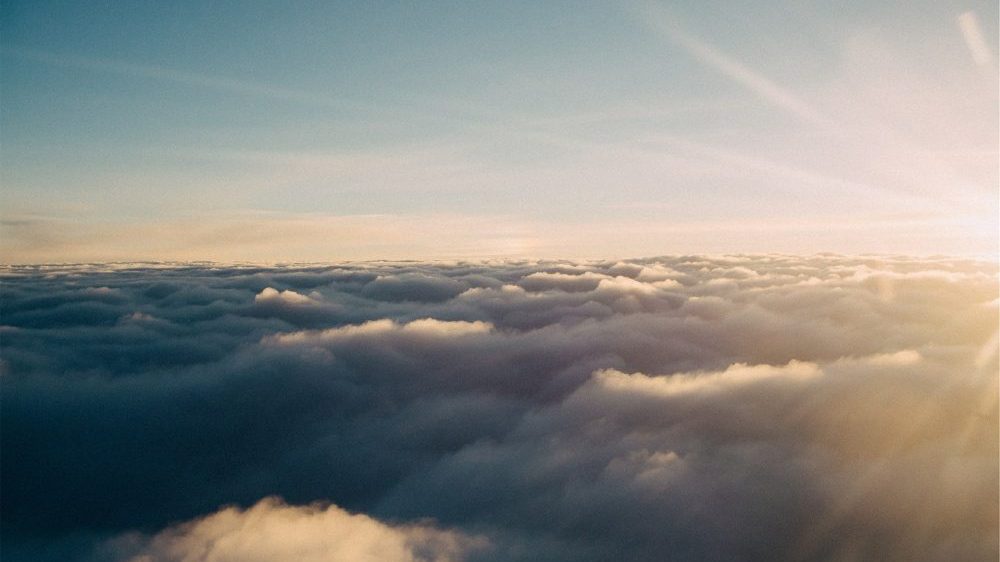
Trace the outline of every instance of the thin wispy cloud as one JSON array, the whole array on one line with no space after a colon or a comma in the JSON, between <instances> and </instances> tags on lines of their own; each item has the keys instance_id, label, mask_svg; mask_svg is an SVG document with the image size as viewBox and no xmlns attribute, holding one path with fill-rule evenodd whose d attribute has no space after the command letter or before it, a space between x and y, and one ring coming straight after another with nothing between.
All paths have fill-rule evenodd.
<instances>
[{"instance_id":1,"label":"thin wispy cloud","mask_svg":"<svg viewBox=\"0 0 1000 562\"><path fill-rule=\"evenodd\" d=\"M127 77L169 82L244 96L249 96L339 110L371 109L368 105L337 97L267 84L186 71L155 65L133 63L120 60L69 54L61 54L34 49L14 47L5 47L0 50L0 55L56 67L113 74Z\"/></svg>"},{"instance_id":2,"label":"thin wispy cloud","mask_svg":"<svg viewBox=\"0 0 1000 562\"><path fill-rule=\"evenodd\" d=\"M956 215L946 213L822 214L800 217L744 217L667 221L645 218L606 218L599 221L548 220L497 214L464 215L451 213L346 215L249 211L195 215L157 220L102 222L38 216L13 217L3 223L0 263L67 263L140 260L190 260L207 259L224 262L317 262L368 259L373 255L388 259L470 259L480 257L576 257L627 256L633 252L651 254L665 249L676 252L694 248L704 252L751 251L765 241L779 237L800 241L783 245L786 252L807 251L815 242L860 244L865 242L883 252L902 253L918 239L927 254L938 253L951 246L964 245L964 256L988 256L992 249L978 240L988 227L963 216L967 224L956 223ZM637 200L608 205L618 215L643 214L658 210L658 202Z\"/></svg>"},{"instance_id":3,"label":"thin wispy cloud","mask_svg":"<svg viewBox=\"0 0 1000 562\"><path fill-rule=\"evenodd\" d=\"M991 64L993 57L992 52L983 36L978 18L975 12L971 11L967 11L957 16L957 22L970 54L977 65L984 66Z\"/></svg>"},{"instance_id":4,"label":"thin wispy cloud","mask_svg":"<svg viewBox=\"0 0 1000 562\"><path fill-rule=\"evenodd\" d=\"M777 188L800 193L809 189L820 189L835 190L839 192L870 196L874 193L888 194L892 192L880 186L842 179L792 165L774 161L727 148L707 144L681 138L661 135L653 139L667 147L688 152L709 159L717 166L736 166L743 170L758 172L774 178L780 178Z\"/></svg>"},{"instance_id":5,"label":"thin wispy cloud","mask_svg":"<svg viewBox=\"0 0 1000 562\"><path fill-rule=\"evenodd\" d=\"M326 6L307 20L291 14L272 33L288 35L279 44L266 28L243 29L240 35L195 30L183 52L166 45L131 49L113 42L145 44L140 32L106 35L89 20L77 22L81 33L108 37L107 45L47 34L8 34L0 52L5 64L5 189L0 198L9 215L62 215L76 232L93 232L95 224L184 223L187 217L216 213L220 223L244 209L326 216L474 216L492 224L497 216L524 218L528 224L548 216L592 233L634 218L641 224L743 224L758 224L761 212L781 225L807 217L952 215L951 248L934 243L935 250L958 254L993 246L996 170L995 91L983 87L984 65L968 64L991 57L984 8L970 5L955 23L924 21L923 8L901 9L892 16L927 34L928 51L917 53L915 31L892 37L875 24L889 16L874 8L833 16L826 9L771 17L768 10L725 12L641 2L590 6L569 20L550 6L538 6L539 15L510 15L518 24L472 13L441 19L434 4L411 8L420 18L399 7L369 7L347 14L343 5ZM899 246L875 238L847 237L833 249L852 252ZM936 232L908 224L909 253L926 253L916 241L934 240ZM673 238L651 234L625 256L672 243ZM774 233L773 248L802 247L803 239ZM108 254L122 255L125 237L109 237ZM32 230L40 248L63 235ZM184 86L163 89L153 104L144 98L156 84ZM691 243L704 250L722 248L705 235ZM413 239L410 255L437 242ZM594 246L582 237L574 255L589 253ZM124 80L92 80L97 76L126 78L137 88L120 88ZM25 29L50 25L37 18L24 20ZM511 232L525 232L522 221L506 221ZM311 255L322 254L327 237L320 236ZM533 225L539 236L562 230ZM727 17L735 24L728 30L716 23ZM191 107L192 100L227 101ZM830 249L816 238L811 251ZM727 234L734 250L747 248ZM969 231L986 239L969 244ZM942 7L952 18L963 10ZM510 248L538 248L520 241ZM512 36L523 48L507 48Z\"/></svg>"},{"instance_id":6,"label":"thin wispy cloud","mask_svg":"<svg viewBox=\"0 0 1000 562\"><path fill-rule=\"evenodd\" d=\"M698 61L718 72L755 94L762 99L807 122L826 128L835 128L834 122L817 109L796 95L787 88L780 85L744 63L721 51L682 28L661 4L653 2L647 2L640 5L639 12L645 23L676 45L682 48Z\"/></svg>"}]
</instances>

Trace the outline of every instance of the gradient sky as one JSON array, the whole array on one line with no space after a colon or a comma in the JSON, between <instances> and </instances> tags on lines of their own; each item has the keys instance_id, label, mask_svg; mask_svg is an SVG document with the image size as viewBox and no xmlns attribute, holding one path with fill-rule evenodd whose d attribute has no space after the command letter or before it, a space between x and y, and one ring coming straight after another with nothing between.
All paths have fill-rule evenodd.
<instances>
[{"instance_id":1,"label":"gradient sky","mask_svg":"<svg viewBox=\"0 0 1000 562\"><path fill-rule=\"evenodd\" d=\"M187 259L258 261L512 256L611 257L693 252L885 252L996 256L998 185L997 4L989 1L825 2L312 2L8 2L0 8L2 69L2 233L0 261L21 263L88 260Z\"/></svg>"}]
</instances>

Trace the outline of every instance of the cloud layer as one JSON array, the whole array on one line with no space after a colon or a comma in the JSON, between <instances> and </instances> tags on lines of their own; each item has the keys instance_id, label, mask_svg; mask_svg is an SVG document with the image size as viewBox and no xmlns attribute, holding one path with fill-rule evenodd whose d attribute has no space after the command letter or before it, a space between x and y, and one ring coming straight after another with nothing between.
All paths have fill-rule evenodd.
<instances>
[{"instance_id":1,"label":"cloud layer","mask_svg":"<svg viewBox=\"0 0 1000 562\"><path fill-rule=\"evenodd\" d=\"M941 259L757 256L681 256L622 262L534 261L358 264L269 267L153 264L9 268L3 272L2 523L5 558L12 560L245 560L248 545L265 558L468 560L638 560L989 559L997 554L997 265Z\"/></svg>"}]
</instances>

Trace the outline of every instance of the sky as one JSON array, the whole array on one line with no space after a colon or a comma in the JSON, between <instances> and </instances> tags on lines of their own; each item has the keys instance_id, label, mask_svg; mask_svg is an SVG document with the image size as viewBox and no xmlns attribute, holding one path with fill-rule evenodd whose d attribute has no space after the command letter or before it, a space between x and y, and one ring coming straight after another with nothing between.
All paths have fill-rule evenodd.
<instances>
[{"instance_id":1,"label":"sky","mask_svg":"<svg viewBox=\"0 0 1000 562\"><path fill-rule=\"evenodd\" d=\"M8 2L0 10L0 263L154 260L204 260L257 262L494 257L621 257L699 252L888 253L995 257L998 250L998 184L997 3L988 1L828 2L300 2Z\"/></svg>"}]
</instances>

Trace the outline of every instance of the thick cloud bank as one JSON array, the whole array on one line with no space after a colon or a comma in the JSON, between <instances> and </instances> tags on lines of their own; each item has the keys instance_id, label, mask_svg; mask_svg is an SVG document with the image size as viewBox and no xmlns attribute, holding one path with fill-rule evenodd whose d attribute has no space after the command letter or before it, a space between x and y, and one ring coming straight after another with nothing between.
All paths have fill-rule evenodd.
<instances>
[{"instance_id":1,"label":"thick cloud bank","mask_svg":"<svg viewBox=\"0 0 1000 562\"><path fill-rule=\"evenodd\" d=\"M6 268L2 282L0 510L4 560L158 561L179 560L996 560L998 551L997 265L942 259L756 256L685 256L618 262L377 263L278 267L155 265Z\"/></svg>"}]
</instances>

